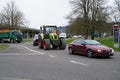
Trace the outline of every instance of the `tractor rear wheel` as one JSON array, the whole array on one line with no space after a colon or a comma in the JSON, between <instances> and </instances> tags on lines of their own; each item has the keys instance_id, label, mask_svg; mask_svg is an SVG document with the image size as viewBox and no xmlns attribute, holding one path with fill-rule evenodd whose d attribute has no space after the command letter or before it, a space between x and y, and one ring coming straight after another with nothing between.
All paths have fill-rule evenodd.
<instances>
[{"instance_id":1,"label":"tractor rear wheel","mask_svg":"<svg viewBox=\"0 0 120 80\"><path fill-rule=\"evenodd\" d=\"M38 44L39 48L43 48L43 40L41 39L41 35L38 40Z\"/></svg>"},{"instance_id":2,"label":"tractor rear wheel","mask_svg":"<svg viewBox=\"0 0 120 80\"><path fill-rule=\"evenodd\" d=\"M48 39L44 39L43 43L43 47L45 50L49 50L50 48L50 40Z\"/></svg>"},{"instance_id":3,"label":"tractor rear wheel","mask_svg":"<svg viewBox=\"0 0 120 80\"><path fill-rule=\"evenodd\" d=\"M59 49L64 50L66 48L66 44L64 39L62 39L61 38L60 43Z\"/></svg>"}]
</instances>

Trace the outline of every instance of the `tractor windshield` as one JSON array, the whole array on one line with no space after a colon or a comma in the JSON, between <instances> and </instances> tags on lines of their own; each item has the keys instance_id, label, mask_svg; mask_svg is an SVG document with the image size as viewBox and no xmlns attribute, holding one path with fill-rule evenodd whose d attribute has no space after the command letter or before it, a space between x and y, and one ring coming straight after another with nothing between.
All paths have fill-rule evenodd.
<instances>
[{"instance_id":1,"label":"tractor windshield","mask_svg":"<svg viewBox=\"0 0 120 80\"><path fill-rule=\"evenodd\" d=\"M56 32L57 28L55 27L46 27L46 33L49 33L47 34L54 32Z\"/></svg>"}]
</instances>

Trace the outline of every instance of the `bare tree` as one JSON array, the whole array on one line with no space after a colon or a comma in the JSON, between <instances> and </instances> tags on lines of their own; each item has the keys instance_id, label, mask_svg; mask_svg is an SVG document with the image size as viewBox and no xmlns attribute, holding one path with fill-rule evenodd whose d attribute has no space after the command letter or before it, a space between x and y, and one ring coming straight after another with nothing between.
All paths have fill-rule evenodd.
<instances>
[{"instance_id":1,"label":"bare tree","mask_svg":"<svg viewBox=\"0 0 120 80\"><path fill-rule=\"evenodd\" d=\"M89 33L88 29L88 25L89 17L88 16L90 8L90 0L71 0L70 3L73 7L72 10L73 8L73 14L77 16L76 17L82 18L83 22L82 20L82 25L80 25L84 27L84 29L85 33L84 31L85 38L88 38L88 33Z\"/></svg>"},{"instance_id":2,"label":"bare tree","mask_svg":"<svg viewBox=\"0 0 120 80\"><path fill-rule=\"evenodd\" d=\"M94 39L94 34L97 29L100 33L100 30L103 29L99 26L103 26L103 22L104 24L107 20L107 17L108 15L106 7L104 6L105 4L104 0L91 0L91 5L89 17L90 17L90 25L89 29L91 34L91 39Z\"/></svg>"},{"instance_id":3,"label":"bare tree","mask_svg":"<svg viewBox=\"0 0 120 80\"><path fill-rule=\"evenodd\" d=\"M116 8L119 12L120 14L120 0L115 0Z\"/></svg>"},{"instance_id":4,"label":"bare tree","mask_svg":"<svg viewBox=\"0 0 120 80\"><path fill-rule=\"evenodd\" d=\"M113 16L112 17L114 20L114 22L120 25L120 16L119 18L120 14L120 0L115 0L114 3L115 5L112 10Z\"/></svg>"},{"instance_id":5,"label":"bare tree","mask_svg":"<svg viewBox=\"0 0 120 80\"><path fill-rule=\"evenodd\" d=\"M91 39L94 39L94 33L97 28L96 28L98 24L101 24L104 20L105 22L107 18L105 17L107 17L107 13L105 11L104 0L73 0L69 2L72 4L73 8L72 7L73 11L73 14L76 15L77 19L78 17L82 19L81 27L82 25L84 28L84 33L85 31L84 35L85 33L85 38L89 38L88 37L89 32L91 35Z\"/></svg>"},{"instance_id":6,"label":"bare tree","mask_svg":"<svg viewBox=\"0 0 120 80\"><path fill-rule=\"evenodd\" d=\"M2 24L6 25L10 28L8 29L11 29L17 28L25 26L26 22L26 21L23 14L16 6L14 1L11 1L11 3L8 3L6 7L4 7L2 11L0 17L1 15L2 23Z\"/></svg>"}]
</instances>

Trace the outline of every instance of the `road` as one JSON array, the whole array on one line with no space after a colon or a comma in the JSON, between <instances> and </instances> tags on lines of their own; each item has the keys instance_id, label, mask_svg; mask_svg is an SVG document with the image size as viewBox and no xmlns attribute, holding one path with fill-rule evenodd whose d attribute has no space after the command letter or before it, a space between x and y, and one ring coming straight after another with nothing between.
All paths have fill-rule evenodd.
<instances>
[{"instance_id":1,"label":"road","mask_svg":"<svg viewBox=\"0 0 120 80\"><path fill-rule=\"evenodd\" d=\"M9 48L5 50L0 52L0 80L120 80L120 53L116 52L114 56L109 58L88 58L84 56L78 55L69 55L67 49L65 50L50 50L46 51L38 48L38 46L33 46L32 43L23 43L19 44L15 43L17 44L9 44Z\"/></svg>"}]
</instances>

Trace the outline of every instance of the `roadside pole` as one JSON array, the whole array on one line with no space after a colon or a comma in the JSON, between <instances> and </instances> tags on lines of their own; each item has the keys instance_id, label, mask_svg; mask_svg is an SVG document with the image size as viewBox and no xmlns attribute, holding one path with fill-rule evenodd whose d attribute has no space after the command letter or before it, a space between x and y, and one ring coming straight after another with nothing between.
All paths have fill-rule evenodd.
<instances>
[{"instance_id":1,"label":"roadside pole","mask_svg":"<svg viewBox=\"0 0 120 80\"><path fill-rule=\"evenodd\" d=\"M116 23L113 27L113 38L114 44L114 48L119 48L119 27Z\"/></svg>"}]
</instances>

